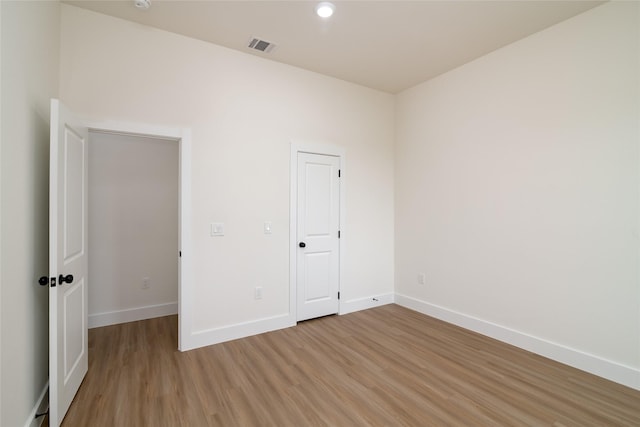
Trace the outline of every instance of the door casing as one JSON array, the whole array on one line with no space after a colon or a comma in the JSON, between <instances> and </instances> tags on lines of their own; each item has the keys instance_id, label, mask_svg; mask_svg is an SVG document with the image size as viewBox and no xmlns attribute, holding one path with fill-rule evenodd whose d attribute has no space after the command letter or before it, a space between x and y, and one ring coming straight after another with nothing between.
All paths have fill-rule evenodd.
<instances>
[{"instance_id":1,"label":"door casing","mask_svg":"<svg viewBox=\"0 0 640 427\"><path fill-rule=\"evenodd\" d=\"M191 130L187 128L174 128L133 123L106 121L86 122L89 132L109 133L156 138L176 141L179 145L179 213L178 220L179 232L178 249L179 253L178 288L178 349L184 351L194 347L190 343L192 319L192 307L190 303L193 299L192 278L192 269L191 216Z\"/></svg>"}]
</instances>

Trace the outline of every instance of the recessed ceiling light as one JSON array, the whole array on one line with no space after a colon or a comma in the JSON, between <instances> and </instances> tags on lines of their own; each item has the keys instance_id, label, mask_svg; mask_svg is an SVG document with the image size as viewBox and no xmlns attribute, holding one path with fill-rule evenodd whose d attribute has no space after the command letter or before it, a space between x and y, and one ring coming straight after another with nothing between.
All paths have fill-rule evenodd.
<instances>
[{"instance_id":1,"label":"recessed ceiling light","mask_svg":"<svg viewBox=\"0 0 640 427\"><path fill-rule=\"evenodd\" d=\"M323 18L327 18L333 15L335 8L334 4L333 4L329 2L321 2L316 6L315 10L317 15Z\"/></svg>"}]
</instances>

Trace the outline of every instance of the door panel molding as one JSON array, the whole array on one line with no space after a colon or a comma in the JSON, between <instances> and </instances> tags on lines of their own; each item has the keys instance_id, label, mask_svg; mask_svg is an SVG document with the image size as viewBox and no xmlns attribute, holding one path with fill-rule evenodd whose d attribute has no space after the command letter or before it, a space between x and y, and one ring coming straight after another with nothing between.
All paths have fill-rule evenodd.
<instances>
[{"instance_id":1,"label":"door panel molding","mask_svg":"<svg viewBox=\"0 0 640 427\"><path fill-rule=\"evenodd\" d=\"M344 292L343 271L346 257L345 248L348 234L346 232L346 201L346 151L344 147L331 144L308 142L295 140L291 141L290 154L290 246L289 313L289 320L293 325L298 321L297 304L297 261L298 247L297 234L298 224L297 217L298 195L298 154L303 153L333 156L338 157L341 171L340 181L339 222L340 226L339 253L339 280L341 292ZM338 314L342 313L342 300L340 298Z\"/></svg>"},{"instance_id":2,"label":"door panel molding","mask_svg":"<svg viewBox=\"0 0 640 427\"><path fill-rule=\"evenodd\" d=\"M65 386L69 381L71 375L83 358L88 347L85 342L86 336L84 332L87 328L85 315L79 319L72 316L78 313L77 306L82 304L86 300L85 295L85 282L84 278L73 285L69 289L64 295L63 310L63 316L65 324L64 330L72 332L79 339L68 339L73 337L63 336L64 380Z\"/></svg>"}]
</instances>

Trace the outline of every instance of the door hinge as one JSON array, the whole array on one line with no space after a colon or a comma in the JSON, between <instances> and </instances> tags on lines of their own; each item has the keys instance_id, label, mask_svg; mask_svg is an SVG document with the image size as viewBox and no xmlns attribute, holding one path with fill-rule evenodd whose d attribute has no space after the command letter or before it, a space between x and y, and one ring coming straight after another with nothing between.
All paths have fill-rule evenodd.
<instances>
[{"instance_id":1,"label":"door hinge","mask_svg":"<svg viewBox=\"0 0 640 427\"><path fill-rule=\"evenodd\" d=\"M338 300L340 300L340 292L338 292Z\"/></svg>"},{"instance_id":2,"label":"door hinge","mask_svg":"<svg viewBox=\"0 0 640 427\"><path fill-rule=\"evenodd\" d=\"M338 231L338 238L339 240L341 236L341 232L339 229Z\"/></svg>"},{"instance_id":3,"label":"door hinge","mask_svg":"<svg viewBox=\"0 0 640 427\"><path fill-rule=\"evenodd\" d=\"M56 277L51 277L50 280L50 286L52 287L56 287Z\"/></svg>"},{"instance_id":4,"label":"door hinge","mask_svg":"<svg viewBox=\"0 0 640 427\"><path fill-rule=\"evenodd\" d=\"M338 173L338 177L341 177L341 171L339 168Z\"/></svg>"},{"instance_id":5,"label":"door hinge","mask_svg":"<svg viewBox=\"0 0 640 427\"><path fill-rule=\"evenodd\" d=\"M179 251L179 257L181 257L181 251Z\"/></svg>"}]
</instances>

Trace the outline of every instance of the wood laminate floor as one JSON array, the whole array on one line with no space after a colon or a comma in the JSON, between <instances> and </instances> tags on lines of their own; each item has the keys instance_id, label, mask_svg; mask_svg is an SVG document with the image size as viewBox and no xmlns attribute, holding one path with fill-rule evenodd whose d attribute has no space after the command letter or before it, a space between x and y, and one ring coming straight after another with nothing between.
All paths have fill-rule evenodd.
<instances>
[{"instance_id":1,"label":"wood laminate floor","mask_svg":"<svg viewBox=\"0 0 640 427\"><path fill-rule=\"evenodd\" d=\"M63 427L88 426L297 426L640 426L640 392L566 366L396 305L388 305L342 316L333 316L300 323L295 327L181 353L177 349L177 316L172 316L89 330L89 371L63 423Z\"/></svg>"}]
</instances>

